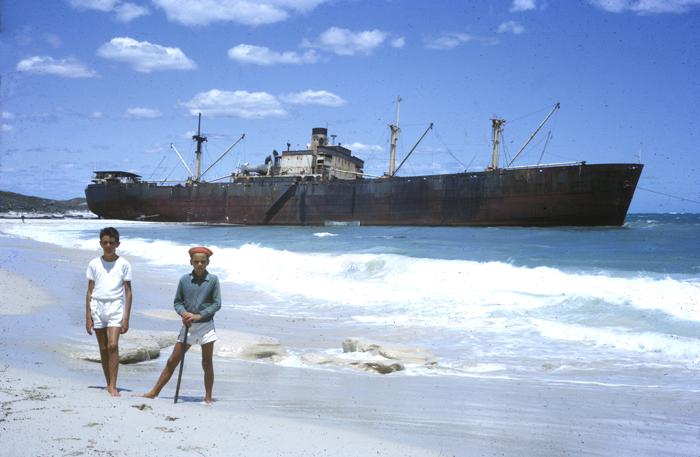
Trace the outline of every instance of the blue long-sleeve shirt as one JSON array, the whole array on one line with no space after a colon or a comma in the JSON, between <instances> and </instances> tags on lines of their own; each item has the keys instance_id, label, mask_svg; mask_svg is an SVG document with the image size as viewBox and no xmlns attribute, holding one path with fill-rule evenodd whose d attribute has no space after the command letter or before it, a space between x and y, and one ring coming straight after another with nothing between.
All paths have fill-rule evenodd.
<instances>
[{"instance_id":1,"label":"blue long-sleeve shirt","mask_svg":"<svg viewBox=\"0 0 700 457\"><path fill-rule=\"evenodd\" d=\"M174 301L174 307L177 313L181 315L186 311L194 314L198 314L202 317L199 322L206 322L212 320L213 316L221 307L221 296L218 278L214 275L207 272L203 277L198 277L193 272L182 276L179 282Z\"/></svg>"}]
</instances>

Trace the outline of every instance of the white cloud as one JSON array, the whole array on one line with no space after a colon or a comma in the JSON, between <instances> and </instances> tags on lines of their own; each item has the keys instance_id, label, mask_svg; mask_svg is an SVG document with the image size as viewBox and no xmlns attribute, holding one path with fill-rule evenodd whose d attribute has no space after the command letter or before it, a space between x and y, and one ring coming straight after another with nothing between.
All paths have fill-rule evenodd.
<instances>
[{"instance_id":1,"label":"white cloud","mask_svg":"<svg viewBox=\"0 0 700 457\"><path fill-rule=\"evenodd\" d=\"M194 115L200 112L205 115L212 116L237 117L248 119L260 119L270 117L281 117L287 114L277 98L265 92L227 91L213 89L207 92L198 93L190 100L182 104Z\"/></svg>"},{"instance_id":2,"label":"white cloud","mask_svg":"<svg viewBox=\"0 0 700 457\"><path fill-rule=\"evenodd\" d=\"M302 92L292 93L281 96L280 99L286 103L302 105L317 105L331 107L337 107L345 105L346 101L340 97L330 92L323 90L315 91L311 90L307 90Z\"/></svg>"},{"instance_id":3,"label":"white cloud","mask_svg":"<svg viewBox=\"0 0 700 457\"><path fill-rule=\"evenodd\" d=\"M129 108L126 110L125 117L131 118L144 119L151 119L158 118L162 115L160 111L156 109L145 108L141 107L135 107L133 108Z\"/></svg>"},{"instance_id":4,"label":"white cloud","mask_svg":"<svg viewBox=\"0 0 700 457\"><path fill-rule=\"evenodd\" d=\"M15 117L14 113L2 111L1 118L5 120L13 120Z\"/></svg>"},{"instance_id":5,"label":"white cloud","mask_svg":"<svg viewBox=\"0 0 700 457\"><path fill-rule=\"evenodd\" d=\"M391 46L395 48L403 48L405 45L405 39L402 35L401 37L397 37L391 40Z\"/></svg>"},{"instance_id":6,"label":"white cloud","mask_svg":"<svg viewBox=\"0 0 700 457\"><path fill-rule=\"evenodd\" d=\"M104 118L104 114L102 112L98 111L93 111L89 116L90 119L100 119Z\"/></svg>"},{"instance_id":7,"label":"white cloud","mask_svg":"<svg viewBox=\"0 0 700 457\"><path fill-rule=\"evenodd\" d=\"M17 65L16 70L20 72L24 72L34 74L40 74L51 75L69 78L90 78L98 75L95 71L90 69L78 60L72 58L60 59L55 59L49 56L34 56L20 61Z\"/></svg>"},{"instance_id":8,"label":"white cloud","mask_svg":"<svg viewBox=\"0 0 700 457\"><path fill-rule=\"evenodd\" d=\"M55 49L61 47L62 43L62 42L61 38L57 35L49 33L44 33L44 37L48 44Z\"/></svg>"},{"instance_id":9,"label":"white cloud","mask_svg":"<svg viewBox=\"0 0 700 457\"><path fill-rule=\"evenodd\" d=\"M165 11L166 15L170 21L189 26L202 26L214 22L231 22L253 26L276 23L288 19L291 13L302 13L310 11L329 0L199 0L195 1L189 0L153 0L153 3Z\"/></svg>"},{"instance_id":10,"label":"white cloud","mask_svg":"<svg viewBox=\"0 0 700 457\"><path fill-rule=\"evenodd\" d=\"M606 11L619 13L625 11L628 7L628 0L591 0L590 3L595 6Z\"/></svg>"},{"instance_id":11,"label":"white cloud","mask_svg":"<svg viewBox=\"0 0 700 457\"><path fill-rule=\"evenodd\" d=\"M106 12L112 11L115 6L120 0L68 0L68 3L73 7L77 9L88 9Z\"/></svg>"},{"instance_id":12,"label":"white cloud","mask_svg":"<svg viewBox=\"0 0 700 457\"><path fill-rule=\"evenodd\" d=\"M378 30L361 31L357 32L342 28L336 27L331 27L322 33L316 40L312 41L304 40L301 46L312 48L316 48L332 52L339 55L349 55L362 54L369 55L388 38L388 33Z\"/></svg>"},{"instance_id":13,"label":"white cloud","mask_svg":"<svg viewBox=\"0 0 700 457\"><path fill-rule=\"evenodd\" d=\"M165 70L190 70L196 68L196 64L185 55L179 48L167 47L145 41L141 42L128 37L117 37L102 45L98 50L98 55L104 58L127 63L136 71L148 73L152 71Z\"/></svg>"},{"instance_id":14,"label":"white cloud","mask_svg":"<svg viewBox=\"0 0 700 457\"><path fill-rule=\"evenodd\" d=\"M111 12L115 13L115 18L121 22L128 22L139 17L149 14L149 10L145 7L134 3L120 0L68 0L68 2L73 8L81 10L94 10L102 12Z\"/></svg>"},{"instance_id":15,"label":"white cloud","mask_svg":"<svg viewBox=\"0 0 700 457\"><path fill-rule=\"evenodd\" d=\"M533 10L537 8L536 0L514 0L509 10L512 12L517 12Z\"/></svg>"},{"instance_id":16,"label":"white cloud","mask_svg":"<svg viewBox=\"0 0 700 457\"><path fill-rule=\"evenodd\" d=\"M5 124L1 124L0 126L0 130L3 132L9 132L13 130L15 128L11 125Z\"/></svg>"},{"instance_id":17,"label":"white cloud","mask_svg":"<svg viewBox=\"0 0 700 457\"><path fill-rule=\"evenodd\" d=\"M368 152L384 152L384 147L377 145L370 145L357 142L344 146L353 151Z\"/></svg>"},{"instance_id":18,"label":"white cloud","mask_svg":"<svg viewBox=\"0 0 700 457\"><path fill-rule=\"evenodd\" d=\"M45 112L36 112L32 113L23 113L16 115L8 113L10 117L4 118L8 120L17 119L23 122L33 122L50 123L54 123L58 121L57 115L51 113Z\"/></svg>"},{"instance_id":19,"label":"white cloud","mask_svg":"<svg viewBox=\"0 0 700 457\"><path fill-rule=\"evenodd\" d=\"M517 35L523 33L525 30L524 26L514 21L506 21L499 25L497 32L500 33L512 33Z\"/></svg>"},{"instance_id":20,"label":"white cloud","mask_svg":"<svg viewBox=\"0 0 700 457\"><path fill-rule=\"evenodd\" d=\"M260 65L287 64L298 64L313 63L318 60L318 54L313 50L306 51L302 54L293 51L281 52L273 51L266 47L244 44L240 44L228 50L228 57L239 62Z\"/></svg>"},{"instance_id":21,"label":"white cloud","mask_svg":"<svg viewBox=\"0 0 700 457\"><path fill-rule=\"evenodd\" d=\"M156 143L151 146L144 149L144 152L152 154L164 151L166 151L169 149L169 145L164 144L160 143ZM192 136L196 134L196 132L194 132L186 138L191 140Z\"/></svg>"},{"instance_id":22,"label":"white cloud","mask_svg":"<svg viewBox=\"0 0 700 457\"><path fill-rule=\"evenodd\" d=\"M432 49L450 49L473 40L473 36L463 33L446 33L436 38L430 38L425 40L426 47Z\"/></svg>"},{"instance_id":23,"label":"white cloud","mask_svg":"<svg viewBox=\"0 0 700 457\"><path fill-rule=\"evenodd\" d=\"M499 40L488 37L481 37L459 32L448 32L434 38L424 38L424 44L426 48L440 50L451 49L469 42L478 42L489 45L497 44Z\"/></svg>"},{"instance_id":24,"label":"white cloud","mask_svg":"<svg viewBox=\"0 0 700 457\"><path fill-rule=\"evenodd\" d=\"M592 5L605 11L617 13L632 12L642 15L647 14L676 13L677 14L685 13L696 7L700 6L700 0L589 0Z\"/></svg>"},{"instance_id":25,"label":"white cloud","mask_svg":"<svg viewBox=\"0 0 700 457\"><path fill-rule=\"evenodd\" d=\"M120 4L115 7L116 19L121 22L129 22L139 17L149 14L149 10L142 6L127 2L125 2Z\"/></svg>"}]
</instances>

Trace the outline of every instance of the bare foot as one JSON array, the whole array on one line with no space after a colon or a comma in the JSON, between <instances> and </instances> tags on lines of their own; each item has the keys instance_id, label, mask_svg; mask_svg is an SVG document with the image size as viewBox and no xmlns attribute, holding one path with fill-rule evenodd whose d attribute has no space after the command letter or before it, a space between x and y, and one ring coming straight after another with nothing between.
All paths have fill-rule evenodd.
<instances>
[{"instance_id":1,"label":"bare foot","mask_svg":"<svg viewBox=\"0 0 700 457\"><path fill-rule=\"evenodd\" d=\"M205 398L204 400L204 404L208 405L209 406L213 405L213 399L211 398Z\"/></svg>"},{"instance_id":2,"label":"bare foot","mask_svg":"<svg viewBox=\"0 0 700 457\"><path fill-rule=\"evenodd\" d=\"M117 388L108 388L107 390L109 394L113 397L119 397L121 396Z\"/></svg>"},{"instance_id":3,"label":"bare foot","mask_svg":"<svg viewBox=\"0 0 700 457\"><path fill-rule=\"evenodd\" d=\"M146 398L152 399L156 397L158 395L150 391L146 393L145 393L139 396Z\"/></svg>"}]
</instances>

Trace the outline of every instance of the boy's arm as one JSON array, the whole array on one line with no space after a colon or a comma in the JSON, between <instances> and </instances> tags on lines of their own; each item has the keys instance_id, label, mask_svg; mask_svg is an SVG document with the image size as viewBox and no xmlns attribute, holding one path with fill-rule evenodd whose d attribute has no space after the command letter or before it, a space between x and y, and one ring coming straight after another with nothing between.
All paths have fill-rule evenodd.
<instances>
[{"instance_id":1,"label":"boy's arm","mask_svg":"<svg viewBox=\"0 0 700 457\"><path fill-rule=\"evenodd\" d=\"M132 302L132 292L131 281L124 281L125 306L124 314L121 326L121 333L123 334L127 332L129 328L129 321Z\"/></svg>"},{"instance_id":2,"label":"boy's arm","mask_svg":"<svg viewBox=\"0 0 700 457\"><path fill-rule=\"evenodd\" d=\"M184 294L182 285L182 281L179 281L176 293L174 300L174 308L177 313L181 316L186 312L184 305Z\"/></svg>"},{"instance_id":3,"label":"boy's arm","mask_svg":"<svg viewBox=\"0 0 700 457\"><path fill-rule=\"evenodd\" d=\"M201 309L199 314L201 316L198 320L211 317L221 308L221 299L220 288L218 278L213 281L213 288L211 296L212 301L205 308Z\"/></svg>"},{"instance_id":4,"label":"boy's arm","mask_svg":"<svg viewBox=\"0 0 700 457\"><path fill-rule=\"evenodd\" d=\"M94 280L88 280L88 283L86 295L86 322L85 324L87 333L92 336L93 328L94 324L92 319L91 314L90 304L94 287Z\"/></svg>"}]
</instances>

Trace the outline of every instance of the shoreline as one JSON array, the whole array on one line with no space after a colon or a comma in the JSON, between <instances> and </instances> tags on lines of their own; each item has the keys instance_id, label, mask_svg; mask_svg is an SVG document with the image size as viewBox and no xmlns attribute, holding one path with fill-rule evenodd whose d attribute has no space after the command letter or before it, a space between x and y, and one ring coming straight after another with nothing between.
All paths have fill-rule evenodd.
<instances>
[{"instance_id":1,"label":"shoreline","mask_svg":"<svg viewBox=\"0 0 700 457\"><path fill-rule=\"evenodd\" d=\"M216 357L215 405L209 409L197 404L203 395L202 378L196 351L188 355L182 391L185 402L172 406L173 379L157 400L146 400L130 396L147 390L156 378L171 349L167 347L156 360L120 367L119 382L123 397L113 400L93 386L103 382L100 364L71 358L60 350L62 344L75 343L96 348L95 340L84 333L84 267L94 253L57 247L29 240L0 236L0 269L30 281L32 287L51 294L52 304L36 309L32 314L0 316L0 335L5 343L0 350L0 400L12 408L4 411L3 433L18 452L11 455L53 455L59 453L104 451L107 455L139 455L147 449L157 456L183 452L217 455L411 455L608 455L613 449L627 455L690 455L700 444L700 428L691 419L700 415L697 392L632 386L561 385L534 379L501 379L472 377L384 376L346 370L332 371ZM287 347L336 345L331 322L294 322L231 310L216 326L276 337ZM177 278L165 277L140 259L128 257L137 272L131 329L173 332L178 323L147 315L150 310L166 310ZM108 420L115 428L122 446L101 443L96 432L109 433ZM188 445L172 437L193 427L198 427L197 441ZM67 418L67 425L54 423L57 416ZM165 416L179 417L176 421L165 421ZM151 449L146 442L159 443ZM246 437L235 430L247 430ZM233 288L226 293L237 296Z\"/></svg>"}]
</instances>

